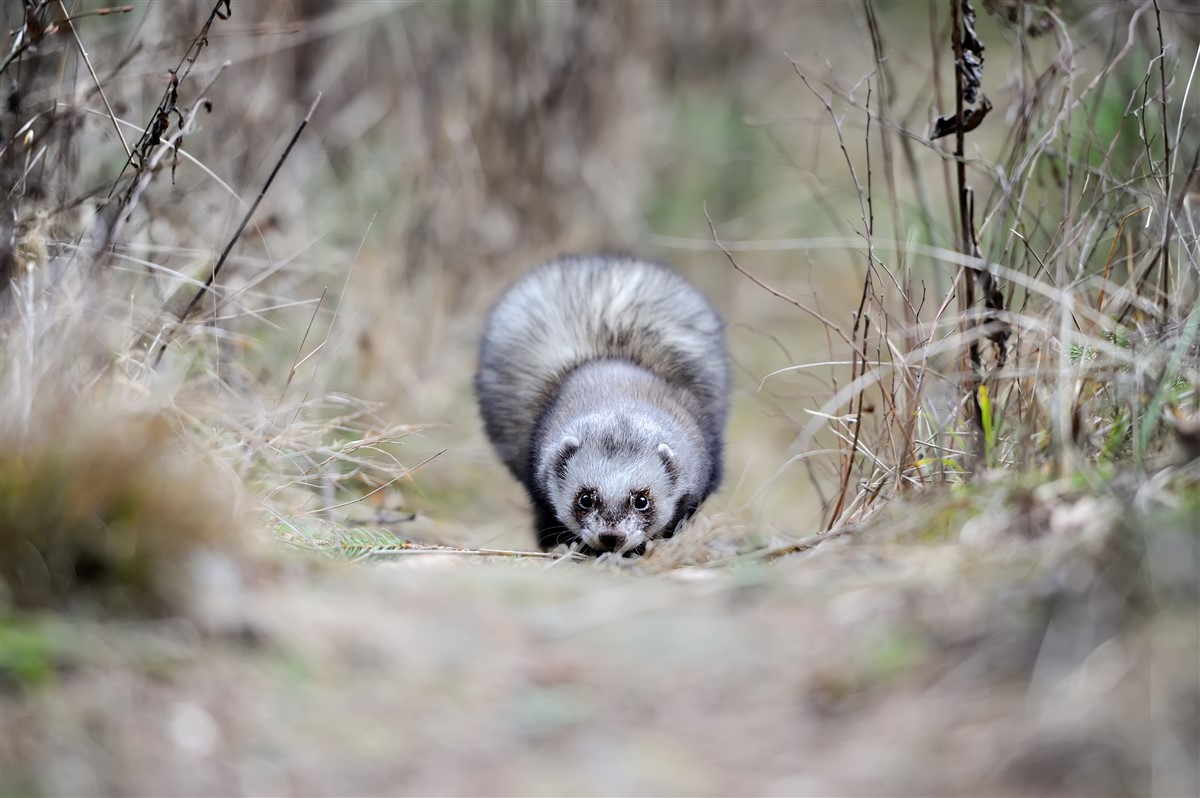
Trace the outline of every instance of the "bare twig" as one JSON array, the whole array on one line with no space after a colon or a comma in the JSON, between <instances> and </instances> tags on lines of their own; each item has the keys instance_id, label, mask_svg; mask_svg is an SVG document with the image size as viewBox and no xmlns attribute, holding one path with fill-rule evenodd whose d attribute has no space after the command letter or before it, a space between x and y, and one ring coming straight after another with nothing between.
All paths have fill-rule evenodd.
<instances>
[{"instance_id":1,"label":"bare twig","mask_svg":"<svg viewBox=\"0 0 1200 798\"><path fill-rule=\"evenodd\" d=\"M803 304L769 286L741 267L731 253L722 243L716 232L714 224L707 210L707 206L705 202L703 210L713 241L726 257L733 268L761 288L774 296L787 302L803 312L818 320L829 329L833 330L848 345L853 346L852 342L838 326L818 311Z\"/></svg>"},{"instance_id":2,"label":"bare twig","mask_svg":"<svg viewBox=\"0 0 1200 798\"><path fill-rule=\"evenodd\" d=\"M217 19L226 20L231 16L230 0L216 0L210 14L174 70L171 71L171 79L143 134L134 147L109 191L109 198L113 195L123 176L130 166L135 166L135 177L119 204L122 213L128 205L133 185L137 182L137 174L145 169L144 162L150 150L159 142L166 131L172 114L176 112L179 88L190 72L204 47L208 44L209 31Z\"/></svg>"},{"instance_id":3,"label":"bare twig","mask_svg":"<svg viewBox=\"0 0 1200 798\"><path fill-rule=\"evenodd\" d=\"M181 325L186 321L201 299L213 284L229 255L272 183L309 121L321 98L319 92L304 118L270 173L259 194L244 215L241 222L225 247L204 284L197 292L178 317L178 321ZM169 334L160 344L153 363L154 367L158 366L170 341Z\"/></svg>"},{"instance_id":4,"label":"bare twig","mask_svg":"<svg viewBox=\"0 0 1200 798\"><path fill-rule=\"evenodd\" d=\"M480 548L464 548L400 542L394 547L364 547L362 553L364 557L382 558L387 557L398 557L427 554L438 554L456 556L501 557L508 558L550 560L556 562L567 560L586 562L594 559L574 551L568 551L564 554L553 552ZM347 548L335 542L322 542L317 543L326 547Z\"/></svg>"},{"instance_id":5,"label":"bare twig","mask_svg":"<svg viewBox=\"0 0 1200 798\"><path fill-rule=\"evenodd\" d=\"M891 72L885 59L883 39L872 0L864 0L880 88L876 112L881 121L880 134L893 236L900 236L899 199L895 178L895 168L891 130L891 106L893 98ZM915 458L912 436L919 405L920 378L914 381L903 375L904 399L904 419L900 441L901 451L897 467L900 474L907 473ZM903 276L900 301L905 320L904 331L906 349L911 352L919 346L919 317L912 300L913 290L907 252L902 250L898 255L897 271ZM902 146L909 146L904 138ZM903 480L898 480L896 484L903 485Z\"/></svg>"},{"instance_id":6,"label":"bare twig","mask_svg":"<svg viewBox=\"0 0 1200 798\"><path fill-rule=\"evenodd\" d=\"M869 336L870 322L867 302L873 294L872 285L874 249L873 230L874 223L869 150L870 118L868 114L866 132L867 148L867 189L864 222L866 226L867 262L858 309L854 316L854 324L852 330L852 359L850 379L854 382L868 367L866 343ZM835 505L830 514L827 531L839 521L849 492L852 475L858 452L861 433L865 391L859 391L850 401L849 410L854 416L854 426L848 450L845 455ZM845 155L846 151L839 126L838 137ZM859 194L861 206L863 201L861 188ZM827 103L827 109L832 110ZM854 173L851 166L852 178Z\"/></svg>"}]
</instances>

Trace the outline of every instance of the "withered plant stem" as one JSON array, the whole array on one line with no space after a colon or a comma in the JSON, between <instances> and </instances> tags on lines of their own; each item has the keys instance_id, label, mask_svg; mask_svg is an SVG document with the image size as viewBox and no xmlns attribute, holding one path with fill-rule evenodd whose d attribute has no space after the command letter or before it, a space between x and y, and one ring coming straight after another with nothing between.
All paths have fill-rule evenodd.
<instances>
[{"instance_id":1,"label":"withered plant stem","mask_svg":"<svg viewBox=\"0 0 1200 798\"><path fill-rule=\"evenodd\" d=\"M1170 302L1169 292L1170 288L1169 249L1171 240L1173 215L1171 205L1172 156L1167 103L1167 80L1165 70L1166 55L1162 31L1161 16L1158 0L1153 0L1159 47L1158 63L1160 75L1160 107L1164 146L1163 170L1164 174L1164 216L1163 221L1164 229L1160 255L1160 306L1162 323L1166 322L1169 316Z\"/></svg>"},{"instance_id":2,"label":"withered plant stem","mask_svg":"<svg viewBox=\"0 0 1200 798\"><path fill-rule=\"evenodd\" d=\"M895 178L895 162L892 142L891 109L894 94L891 74L885 54L883 38L875 11L873 0L864 1L880 90L877 94L877 113L880 119L880 138L888 196L893 238L900 238L899 201ZM914 470L919 481L924 482L920 469L915 468L915 449L913 436L919 405L919 380L912 380L906 370L900 375L904 392L903 419L900 441L900 455L897 465L897 486L902 488L906 483L902 476L910 470ZM913 289L907 254L902 248L897 255L899 273L903 276L901 304L905 321L904 337L907 351L916 351L919 345L918 339L919 319L912 301Z\"/></svg>"},{"instance_id":3,"label":"withered plant stem","mask_svg":"<svg viewBox=\"0 0 1200 798\"><path fill-rule=\"evenodd\" d=\"M972 208L966 178L965 157L964 90L964 53L962 4L967 0L950 0L952 15L952 45L955 58L955 94L956 112L955 151L958 209L960 225L960 251L969 258L977 257L972 228ZM975 303L975 267L965 267L968 271L962 282L962 321L964 337L968 342L968 366L964 373L963 387L968 407L968 417L971 425L972 461L967 470L973 473L986 458L986 443L984 439L982 412L978 392L981 383L980 374L981 360L978 339L968 333L974 325L973 314Z\"/></svg>"},{"instance_id":4,"label":"withered plant stem","mask_svg":"<svg viewBox=\"0 0 1200 798\"><path fill-rule=\"evenodd\" d=\"M870 89L868 88L866 123L864 138L867 171L866 192L866 215L867 259L863 285L851 335L852 339L851 384L867 372L868 365L866 345L870 332L870 322L868 300L872 295L872 285L874 246L874 222L869 138L870 134ZM844 459L838 490L838 497L826 528L827 533L840 520L850 488L854 464L858 454L864 404L864 388L851 397L848 410L854 415L854 427L848 451Z\"/></svg>"},{"instance_id":5,"label":"withered plant stem","mask_svg":"<svg viewBox=\"0 0 1200 798\"><path fill-rule=\"evenodd\" d=\"M126 161L109 191L108 197L112 196L129 166L135 167L135 175L127 192L121 202L121 213L126 212L126 206L137 182L137 173L145 168L143 162L148 146L155 142L156 131L159 138L163 131L155 124L160 115L169 114L174 107L179 86L185 80L204 47L208 44L209 30L217 19L228 19L230 15L229 0L216 0L206 21L171 74L172 78L150 121Z\"/></svg>"},{"instance_id":6,"label":"withered plant stem","mask_svg":"<svg viewBox=\"0 0 1200 798\"><path fill-rule=\"evenodd\" d=\"M220 272L234 246L255 212L308 123L322 96L319 92L266 180L259 194L244 215L241 222L225 247L204 284L197 292L179 315L178 320L180 324L184 323L213 284ZM170 336L166 335L155 356L153 366L157 368L170 341Z\"/></svg>"}]
</instances>

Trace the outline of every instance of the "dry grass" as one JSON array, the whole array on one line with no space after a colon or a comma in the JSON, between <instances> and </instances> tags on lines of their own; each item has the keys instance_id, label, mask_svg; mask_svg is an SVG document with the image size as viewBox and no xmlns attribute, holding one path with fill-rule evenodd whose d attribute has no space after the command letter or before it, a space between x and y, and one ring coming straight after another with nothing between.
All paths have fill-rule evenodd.
<instances>
[{"instance_id":1,"label":"dry grass","mask_svg":"<svg viewBox=\"0 0 1200 798\"><path fill-rule=\"evenodd\" d=\"M1142 5L1126 18L1098 8L1087 22L1112 25L1114 57L1080 89L1066 78L1080 71L1074 32L1053 15L1008 30L1019 53L1007 85L1009 137L980 141L972 154L964 146L993 105L979 89L984 67L939 76L917 96L898 99L892 63L884 59L853 85L832 76L810 77L796 61L795 70L827 111L858 198L855 240L844 242L864 258L862 293L850 325L841 324L814 310L797 306L820 321L830 338L831 392L800 435L797 450L807 453L821 436L835 435L838 454L827 465L827 479L838 484L825 506L826 529L838 523L855 493L859 514L878 500L914 489L965 481L988 469L1038 470L1063 479L1081 471L1098 487L1116 471L1150 472L1187 461L1173 446L1172 428L1196 415L1200 333L1195 215L1186 185L1196 168L1179 165L1180 151L1195 153L1195 134L1186 139L1184 107L1154 100L1152 78L1162 99L1173 85L1185 97L1196 75L1183 56L1146 77L1122 108L1102 93L1149 43L1137 23L1159 18L1157 6ZM953 148L914 132L914 111L947 106L958 108L934 125L930 137L950 136ZM953 3L953 52L974 40L974 18L964 21ZM949 220L928 198L940 162L951 213ZM1049 18L1058 50L1044 61L1031 54ZM891 49L867 5L877 55ZM932 266L950 290L931 293L926 276ZM857 118L864 140L851 141L847 127ZM1102 139L1096 117L1116 129ZM1183 37L1183 51L1195 53L1194 38ZM898 188L906 171L913 184Z\"/></svg>"},{"instance_id":2,"label":"dry grass","mask_svg":"<svg viewBox=\"0 0 1200 798\"><path fill-rule=\"evenodd\" d=\"M1194 461L1200 404L1197 18L1179 3L984 3L977 13L983 72L957 73L954 55L972 47L959 3L171 3L123 6L31 0L2 6L6 114L0 118L0 523L0 789L7 793L563 793L903 793L1194 794L1200 645L1192 622L1200 595L1200 478ZM469 388L480 315L506 281L541 257L604 248L667 258L717 300L727 318L737 377L727 484L686 533L626 563L532 555L526 507L483 441Z\"/></svg>"}]
</instances>

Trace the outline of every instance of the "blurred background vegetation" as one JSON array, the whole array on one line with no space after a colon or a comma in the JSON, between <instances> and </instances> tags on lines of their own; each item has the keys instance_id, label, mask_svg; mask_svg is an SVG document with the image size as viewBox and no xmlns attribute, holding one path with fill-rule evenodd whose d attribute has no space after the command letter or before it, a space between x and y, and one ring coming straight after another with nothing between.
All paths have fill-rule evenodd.
<instances>
[{"instance_id":1,"label":"blurred background vegetation","mask_svg":"<svg viewBox=\"0 0 1200 798\"><path fill-rule=\"evenodd\" d=\"M1200 687L1195 684L1196 527L1197 297L1196 59L1200 17L1189 3L979 1L975 29L985 46L982 90L993 108L964 142L978 252L998 281L1002 311L983 317L963 300L974 273L962 256L953 136L930 141L935 119L956 111L951 2L589 2L104 2L4 0L0 245L0 576L4 787L15 792L296 791L517 792L777 792L1028 790L1087 794L1195 793ZM394 578L381 566L365 576L289 550L336 550L353 559L442 543L465 551L531 549L527 507L484 441L469 384L484 311L511 278L557 253L626 251L672 263L712 297L727 320L737 382L725 485L691 531L639 565L546 574L517 564ZM1030 691L1060 671L1093 700L1060 730L1005 706L999 685ZM410 676L373 710L339 762L304 763L308 746L352 722L390 667ZM1172 650L1152 701L1175 701L1181 717L1118 713L1151 694L1134 662ZM254 733L283 726L273 702L306 695L310 722L238 760ZM899 749L870 730L877 719L917 725L939 755ZM934 698L947 679L987 721L974 745L956 733L967 719ZM821 751L824 723L842 723L846 755L793 773L798 750ZM132 693L168 720L167 750L120 708ZM734 559L716 588L693 592L677 567ZM157 619L147 641L128 627L62 627L65 617ZM815 532L855 532L855 545L812 565ZM609 647L612 619L642 613L643 600L668 608ZM80 712L121 741L120 752L70 730ZM597 744L603 728L643 730L628 751ZM538 774L562 729L577 733L559 768ZM672 691L673 675L696 660L713 657L707 676ZM810 565L765 575L745 561L789 556ZM713 750L670 742L689 723L711 736ZM724 603L750 602L742 631L722 622ZM496 655L501 676L446 663ZM771 714L783 692L803 705L788 721ZM632 695L605 704L606 668ZM1165 744L1138 748L1130 730L1155 729ZM475 776L455 769L468 749L482 762ZM255 721L228 717L239 701L255 707ZM766 673L782 693L747 688ZM178 676L209 670L187 694ZM425 742L430 760L395 750ZM922 759L961 768L923 773ZM725 648L739 638L758 659Z\"/></svg>"}]
</instances>

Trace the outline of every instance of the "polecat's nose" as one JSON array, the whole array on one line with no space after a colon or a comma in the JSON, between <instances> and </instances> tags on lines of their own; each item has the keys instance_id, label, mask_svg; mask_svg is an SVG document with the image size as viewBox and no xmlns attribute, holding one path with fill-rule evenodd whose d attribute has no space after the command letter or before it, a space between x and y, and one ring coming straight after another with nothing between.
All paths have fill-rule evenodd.
<instances>
[{"instance_id":1,"label":"polecat's nose","mask_svg":"<svg viewBox=\"0 0 1200 798\"><path fill-rule=\"evenodd\" d=\"M615 551L621 548L625 544L626 536L618 532L604 532L598 535L598 542L601 548L607 551Z\"/></svg>"}]
</instances>

